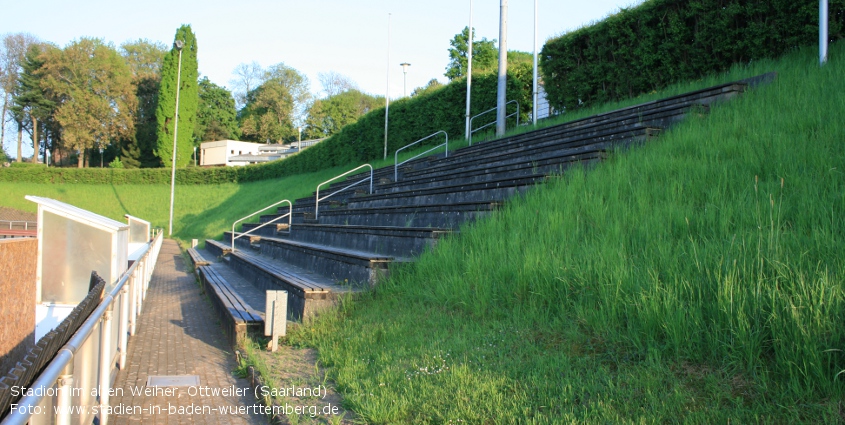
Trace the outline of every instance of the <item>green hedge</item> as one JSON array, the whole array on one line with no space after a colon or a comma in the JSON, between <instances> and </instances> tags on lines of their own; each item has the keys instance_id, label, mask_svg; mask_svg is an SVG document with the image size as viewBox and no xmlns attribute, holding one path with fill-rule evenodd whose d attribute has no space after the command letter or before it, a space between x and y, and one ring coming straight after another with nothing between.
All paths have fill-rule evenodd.
<instances>
[{"instance_id":1,"label":"green hedge","mask_svg":"<svg viewBox=\"0 0 845 425\"><path fill-rule=\"evenodd\" d=\"M194 168L177 169L176 179L178 184L216 184L230 182L247 182L281 177L343 165L382 159L384 146L384 107L372 111L330 138L287 159L264 164L238 167ZM451 139L464 138L466 79L460 79L432 92L394 102L390 105L388 151L390 156L398 148L441 130L446 131ZM171 175L170 168L148 169L51 168L40 166L0 169L0 181L14 182L108 184L169 184ZM532 75L530 64L519 64L510 67L508 74L507 99L519 101L523 121L530 114ZM473 115L496 106L497 74L473 75L472 100ZM442 143L434 139L433 143Z\"/></svg>"},{"instance_id":2,"label":"green hedge","mask_svg":"<svg viewBox=\"0 0 845 425\"><path fill-rule=\"evenodd\" d=\"M756 59L778 56L797 47L818 43L818 1L772 0L648 0L640 6L622 11L597 23L549 40L541 51L541 68L549 101L556 108L592 105L630 97L660 89L672 83L700 78L705 75L726 70L733 64L750 62ZM845 37L845 0L829 0L829 34L832 41Z\"/></svg>"}]
</instances>

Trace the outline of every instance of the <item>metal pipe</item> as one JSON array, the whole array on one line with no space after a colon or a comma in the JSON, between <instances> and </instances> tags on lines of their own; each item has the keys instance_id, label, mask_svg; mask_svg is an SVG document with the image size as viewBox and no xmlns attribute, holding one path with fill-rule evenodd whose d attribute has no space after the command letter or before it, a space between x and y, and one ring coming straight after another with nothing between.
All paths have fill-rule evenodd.
<instances>
[{"instance_id":1,"label":"metal pipe","mask_svg":"<svg viewBox=\"0 0 845 425\"><path fill-rule=\"evenodd\" d=\"M73 385L74 380L72 375L73 365L72 359L65 371L65 374L59 376L56 381L58 389L56 419L56 423L60 425L70 425L71 421L71 409Z\"/></svg>"},{"instance_id":2,"label":"metal pipe","mask_svg":"<svg viewBox=\"0 0 845 425\"><path fill-rule=\"evenodd\" d=\"M289 206L289 211L288 216L292 219L292 202L286 199L285 199L269 206L257 211L252 213L233 222L231 236L231 248L234 253L235 249L235 240L240 237L244 236L250 233L258 228L262 227L279 219L285 217L284 215L273 220L247 232L242 232L240 236L235 237L235 229L237 224L255 215L265 211L280 204L287 202ZM289 226L292 222L289 218Z\"/></svg>"},{"instance_id":3,"label":"metal pipe","mask_svg":"<svg viewBox=\"0 0 845 425\"><path fill-rule=\"evenodd\" d=\"M121 303L119 325L119 341L118 341L120 353L119 361L118 365L121 370L125 369L126 365L128 338L129 304L129 288L125 285L121 291L120 299ZM135 272L130 277L130 282L135 280Z\"/></svg>"},{"instance_id":4,"label":"metal pipe","mask_svg":"<svg viewBox=\"0 0 845 425\"><path fill-rule=\"evenodd\" d=\"M109 404L109 397L111 369L111 338L113 303L110 303L103 315L100 326L100 343L99 376L99 394L100 402L99 425L107 425L108 421L108 416L107 412Z\"/></svg>"},{"instance_id":5,"label":"metal pipe","mask_svg":"<svg viewBox=\"0 0 845 425\"><path fill-rule=\"evenodd\" d=\"M819 49L820 65L824 65L827 61L828 51L828 25L829 19L828 0L820 0L819 7Z\"/></svg>"},{"instance_id":6,"label":"metal pipe","mask_svg":"<svg viewBox=\"0 0 845 425\"><path fill-rule=\"evenodd\" d=\"M445 157L448 157L448 135L445 131L441 130L414 142L402 147L395 152L394 167L394 182L398 182L398 166L408 162L436 149L445 144L446 149L445 152ZM441 133L443 133L445 137L445 143L435 146L430 149L411 158L407 159L401 163L398 163L398 153L402 150L410 147L431 138Z\"/></svg>"},{"instance_id":7,"label":"metal pipe","mask_svg":"<svg viewBox=\"0 0 845 425\"><path fill-rule=\"evenodd\" d=\"M534 0L534 44L533 67L533 89L532 120L532 124L536 127L537 121L538 93L538 0Z\"/></svg>"},{"instance_id":8,"label":"metal pipe","mask_svg":"<svg viewBox=\"0 0 845 425\"><path fill-rule=\"evenodd\" d=\"M500 0L500 4L499 53L498 85L497 94L497 116L496 135L500 136L504 135L506 128L505 106L506 100L507 64L507 0Z\"/></svg>"},{"instance_id":9,"label":"metal pipe","mask_svg":"<svg viewBox=\"0 0 845 425\"><path fill-rule=\"evenodd\" d=\"M387 69L387 76L386 91L385 102L386 106L385 111L385 118L384 141L384 160L387 156L388 134L389 105L390 64L390 25L391 15L389 12L388 17L388 26L387 49L387 60L388 64Z\"/></svg>"},{"instance_id":10,"label":"metal pipe","mask_svg":"<svg viewBox=\"0 0 845 425\"><path fill-rule=\"evenodd\" d=\"M318 185L316 190L315 203L315 219L318 219L318 215L319 201L329 198L335 194L352 187L368 179L370 180L370 189L369 191L371 195L373 191L373 167L369 164L364 164L346 172L340 175L334 177ZM320 199L319 193L320 187L325 184L350 174L364 167L369 167L370 171L370 177L361 180L332 193Z\"/></svg>"},{"instance_id":11,"label":"metal pipe","mask_svg":"<svg viewBox=\"0 0 845 425\"><path fill-rule=\"evenodd\" d=\"M468 35L468 47L467 56L468 60L467 73L467 86L465 124L465 137L468 141L470 137L470 122L471 92L472 70L473 42L473 28L472 23L473 5L472 0L470 0L470 15Z\"/></svg>"}]
</instances>

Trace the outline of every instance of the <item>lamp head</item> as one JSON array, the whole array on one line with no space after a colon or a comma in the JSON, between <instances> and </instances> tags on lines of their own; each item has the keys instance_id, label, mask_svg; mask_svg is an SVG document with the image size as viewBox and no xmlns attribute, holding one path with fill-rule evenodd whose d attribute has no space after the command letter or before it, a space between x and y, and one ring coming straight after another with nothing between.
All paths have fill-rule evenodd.
<instances>
[{"instance_id":1,"label":"lamp head","mask_svg":"<svg viewBox=\"0 0 845 425\"><path fill-rule=\"evenodd\" d=\"M179 51L181 51L184 45L184 42L181 40L176 40L174 43L174 48L175 48Z\"/></svg>"}]
</instances>

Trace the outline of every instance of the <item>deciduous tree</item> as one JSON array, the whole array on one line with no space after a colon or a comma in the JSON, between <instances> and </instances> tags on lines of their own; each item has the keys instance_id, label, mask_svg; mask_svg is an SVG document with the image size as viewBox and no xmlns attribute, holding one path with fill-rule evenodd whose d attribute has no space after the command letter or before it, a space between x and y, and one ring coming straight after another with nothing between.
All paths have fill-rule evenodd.
<instances>
[{"instance_id":1,"label":"deciduous tree","mask_svg":"<svg viewBox=\"0 0 845 425\"><path fill-rule=\"evenodd\" d=\"M354 123L362 116L382 105L385 100L361 92L357 90L351 89L325 99L318 99L311 105L306 122L305 135L309 138L321 138L331 136L347 125Z\"/></svg>"},{"instance_id":2,"label":"deciduous tree","mask_svg":"<svg viewBox=\"0 0 845 425\"><path fill-rule=\"evenodd\" d=\"M179 79L179 98L177 152L175 154L177 166L185 166L190 162L194 144L193 132L196 124L196 116L198 101L198 81L197 40L189 25L184 25L177 30L174 41L179 40L183 43L181 63L181 78L178 71L179 52L175 47L166 55L162 67L162 76L156 112L157 126L157 147L155 153L167 167L173 158L174 117L176 104L177 86L177 79Z\"/></svg>"},{"instance_id":3,"label":"deciduous tree","mask_svg":"<svg viewBox=\"0 0 845 425\"><path fill-rule=\"evenodd\" d=\"M30 134L33 147L33 162L37 161L40 150L40 143L43 136L45 143L45 157L47 148L46 130L39 133L39 129L46 129L48 120L52 118L55 112L56 104L55 100L49 97L42 86L42 68L45 62L46 51L58 49L48 44L32 43L26 53L21 66L21 70L15 90L13 104L11 108L12 114L21 122L29 122L26 127Z\"/></svg>"},{"instance_id":4,"label":"deciduous tree","mask_svg":"<svg viewBox=\"0 0 845 425\"><path fill-rule=\"evenodd\" d=\"M235 101L231 92L224 87L217 86L206 77L199 81L199 101L196 125L194 133L197 138L197 142L230 139L235 139L240 135L237 121L237 112L235 108Z\"/></svg>"},{"instance_id":5,"label":"deciduous tree","mask_svg":"<svg viewBox=\"0 0 845 425\"><path fill-rule=\"evenodd\" d=\"M335 96L350 90L357 90L358 88L357 84L348 77L334 71L323 73L319 73L318 78L325 94L325 97L330 97Z\"/></svg>"},{"instance_id":6,"label":"deciduous tree","mask_svg":"<svg viewBox=\"0 0 845 425\"><path fill-rule=\"evenodd\" d=\"M253 61L249 64L241 63L234 69L233 74L234 78L230 82L236 102L236 108L239 110L246 106L248 94L260 84L264 75L264 71L258 62Z\"/></svg>"},{"instance_id":7,"label":"deciduous tree","mask_svg":"<svg viewBox=\"0 0 845 425\"><path fill-rule=\"evenodd\" d=\"M286 139L294 140L297 126L302 123L310 97L308 78L296 70L283 64L277 64L265 71L262 84L248 94L247 104L241 112L241 130L243 134L252 140L263 142L276 142L280 143Z\"/></svg>"},{"instance_id":8,"label":"deciduous tree","mask_svg":"<svg viewBox=\"0 0 845 425\"><path fill-rule=\"evenodd\" d=\"M44 58L42 86L46 89L48 94L57 100L58 107L55 114L56 119L62 127L62 137L66 146L78 151L98 147L105 148L115 140L130 136L134 130L134 113L137 102L131 81L131 73L126 63L113 47L98 39L83 38L72 42L62 50L57 49L47 50ZM83 167L83 155L79 155L78 167Z\"/></svg>"},{"instance_id":9,"label":"deciduous tree","mask_svg":"<svg viewBox=\"0 0 845 425\"><path fill-rule=\"evenodd\" d=\"M21 65L29 46L37 41L36 37L27 33L18 33L16 34L7 34L3 37L2 50L0 53L0 89L2 89L3 95L2 115L0 115L0 143L1 146L5 140L5 127L7 116L9 109L12 105L14 97L14 92L17 86L18 80L21 70ZM17 126L18 131L17 148L17 160L22 161L22 139L24 124L22 120L12 117Z\"/></svg>"},{"instance_id":10,"label":"deciduous tree","mask_svg":"<svg viewBox=\"0 0 845 425\"><path fill-rule=\"evenodd\" d=\"M468 50L467 42L469 38L469 27L466 27L450 41L449 55L450 61L446 69L445 76L451 80L465 76L468 66L467 54ZM473 73L480 72L478 73L488 72L497 69L498 63L498 51L496 47L496 40L488 40L484 37L479 41L475 40L475 31L473 28L473 56L472 69Z\"/></svg>"},{"instance_id":11,"label":"deciduous tree","mask_svg":"<svg viewBox=\"0 0 845 425\"><path fill-rule=\"evenodd\" d=\"M162 165L160 159L154 153L157 147L157 130L156 111L161 78L161 69L164 57L167 53L167 46L160 42L155 42L144 39L127 42L122 45L120 51L130 68L138 104L135 114L135 135L125 140L121 147L121 162L124 168L153 167L158 167Z\"/></svg>"}]
</instances>

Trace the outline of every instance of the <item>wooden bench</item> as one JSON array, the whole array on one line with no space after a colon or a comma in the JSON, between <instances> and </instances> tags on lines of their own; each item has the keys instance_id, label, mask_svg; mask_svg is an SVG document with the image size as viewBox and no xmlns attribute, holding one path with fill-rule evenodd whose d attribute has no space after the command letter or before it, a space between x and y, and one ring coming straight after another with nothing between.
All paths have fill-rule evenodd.
<instances>
[{"instance_id":1,"label":"wooden bench","mask_svg":"<svg viewBox=\"0 0 845 425\"><path fill-rule=\"evenodd\" d=\"M201 253L195 248L189 248L187 251L195 268L202 266L208 266L211 262L205 259Z\"/></svg>"},{"instance_id":2,"label":"wooden bench","mask_svg":"<svg viewBox=\"0 0 845 425\"><path fill-rule=\"evenodd\" d=\"M248 333L259 333L263 334L264 320L259 312L254 309L242 299L216 268L216 266L203 266L198 268L200 279L211 301L232 344L237 346Z\"/></svg>"}]
</instances>

